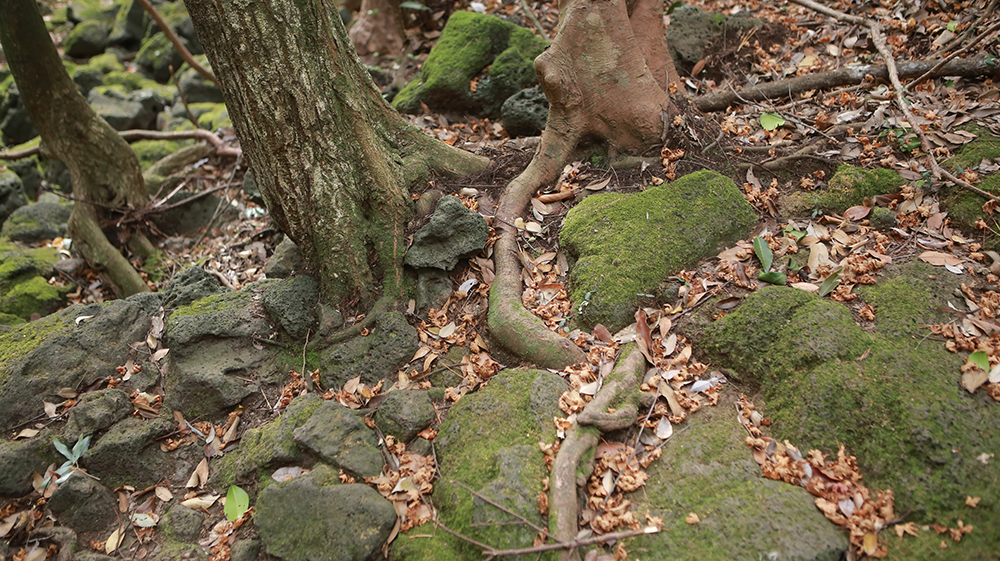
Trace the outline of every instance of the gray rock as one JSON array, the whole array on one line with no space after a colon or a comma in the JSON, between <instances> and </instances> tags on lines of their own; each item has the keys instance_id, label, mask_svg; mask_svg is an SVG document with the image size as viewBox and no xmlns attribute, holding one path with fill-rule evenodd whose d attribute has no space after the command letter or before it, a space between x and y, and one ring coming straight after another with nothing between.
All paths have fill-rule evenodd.
<instances>
[{"instance_id":1,"label":"gray rock","mask_svg":"<svg viewBox=\"0 0 1000 561\"><path fill-rule=\"evenodd\" d=\"M320 303L318 308L319 322L319 326L317 330L317 334L319 338L325 338L344 325L344 320L343 316L339 311L328 305Z\"/></svg>"},{"instance_id":2,"label":"gray rock","mask_svg":"<svg viewBox=\"0 0 1000 561\"><path fill-rule=\"evenodd\" d=\"M49 185L58 187L60 191L67 194L72 192L72 184L71 175L67 166L62 161L44 158L41 161L42 172L43 178Z\"/></svg>"},{"instance_id":3,"label":"gray rock","mask_svg":"<svg viewBox=\"0 0 1000 561\"><path fill-rule=\"evenodd\" d=\"M22 182L22 188L29 201L33 201L38 199L39 188L43 178L36 158L29 157L6 163L8 168L19 176Z\"/></svg>"},{"instance_id":4,"label":"gray rock","mask_svg":"<svg viewBox=\"0 0 1000 561\"><path fill-rule=\"evenodd\" d=\"M522 90L506 100L501 108L503 126L510 137L533 136L540 134L545 127L549 111L549 104L547 99L539 86Z\"/></svg>"},{"instance_id":5,"label":"gray rock","mask_svg":"<svg viewBox=\"0 0 1000 561\"><path fill-rule=\"evenodd\" d=\"M384 461L373 431L366 426L358 414L334 401L326 401L315 410L307 422L292 433L297 444L308 449L324 462L357 477L372 477L380 474L384 466Z\"/></svg>"},{"instance_id":6,"label":"gray rock","mask_svg":"<svg viewBox=\"0 0 1000 561\"><path fill-rule=\"evenodd\" d=\"M698 7L687 4L679 7L672 12L670 24L667 29L666 38L670 53L678 69L690 70L698 61L703 59L715 44L722 39L727 30L742 34L749 28L762 25L760 20L707 12Z\"/></svg>"},{"instance_id":7,"label":"gray rock","mask_svg":"<svg viewBox=\"0 0 1000 561\"><path fill-rule=\"evenodd\" d=\"M156 437L166 434L175 428L173 421L162 418L145 420L131 417L116 424L102 436L84 455L79 463L92 474L100 478L104 484L115 487L125 484L144 487L155 483L164 477L165 472L172 475L172 470L168 467L174 460L170 455L161 451Z\"/></svg>"},{"instance_id":8,"label":"gray rock","mask_svg":"<svg viewBox=\"0 0 1000 561\"><path fill-rule=\"evenodd\" d=\"M227 486L235 483L239 480L253 479L258 471L265 471L278 466L297 463L303 460L302 454L294 440L293 431L305 424L316 410L324 402L317 394L307 394L294 399L280 416L273 422L250 429L243 434L240 445L237 450L224 456L219 462L213 463L212 482L220 486Z\"/></svg>"},{"instance_id":9,"label":"gray rock","mask_svg":"<svg viewBox=\"0 0 1000 561\"><path fill-rule=\"evenodd\" d=\"M182 542L195 543L199 539L202 525L205 520L205 516L199 511L184 506L179 504L174 504L164 516L159 526L164 529L172 538Z\"/></svg>"},{"instance_id":10,"label":"gray rock","mask_svg":"<svg viewBox=\"0 0 1000 561\"><path fill-rule=\"evenodd\" d=\"M303 271L305 267L305 262L302 257L297 245L286 236L276 247L273 254L267 260L265 264L265 275L269 278L285 278L291 276L293 273Z\"/></svg>"},{"instance_id":11,"label":"gray rock","mask_svg":"<svg viewBox=\"0 0 1000 561\"><path fill-rule=\"evenodd\" d=\"M14 211L3 224L0 234L12 240L30 244L40 243L46 240L50 240L67 234L68 228L67 224L71 213L71 208L59 204L47 203L37 203L23 206Z\"/></svg>"},{"instance_id":12,"label":"gray rock","mask_svg":"<svg viewBox=\"0 0 1000 561\"><path fill-rule=\"evenodd\" d=\"M18 209L28 204L28 202L22 187L22 182L19 176L11 171L7 170L5 171L0 171L0 221L5 221Z\"/></svg>"},{"instance_id":13,"label":"gray rock","mask_svg":"<svg viewBox=\"0 0 1000 561\"><path fill-rule=\"evenodd\" d=\"M221 286L215 277L198 266L193 266L173 276L170 282L164 291L164 306L173 309L186 306L201 298L226 292L225 288Z\"/></svg>"},{"instance_id":14,"label":"gray rock","mask_svg":"<svg viewBox=\"0 0 1000 561\"><path fill-rule=\"evenodd\" d=\"M383 434L392 435L402 442L409 442L415 438L419 432L432 424L436 419L436 412L432 402L426 391L415 390L397 391L388 392L384 401L379 405L375 418L376 424Z\"/></svg>"},{"instance_id":15,"label":"gray rock","mask_svg":"<svg viewBox=\"0 0 1000 561\"><path fill-rule=\"evenodd\" d=\"M74 561L117 561L117 558L106 555L90 550L85 550L75 554Z\"/></svg>"},{"instance_id":16,"label":"gray rock","mask_svg":"<svg viewBox=\"0 0 1000 561\"><path fill-rule=\"evenodd\" d=\"M117 422L129 416L133 410L129 397L123 390L109 388L83 394L76 405L70 409L66 426L64 430L64 438L74 441L82 436L91 435L108 428Z\"/></svg>"},{"instance_id":17,"label":"gray rock","mask_svg":"<svg viewBox=\"0 0 1000 561\"><path fill-rule=\"evenodd\" d=\"M150 18L145 10L139 2L134 0L122 2L111 29L108 40L111 44L123 46L132 51L137 50L149 24Z\"/></svg>"},{"instance_id":18,"label":"gray rock","mask_svg":"<svg viewBox=\"0 0 1000 561\"><path fill-rule=\"evenodd\" d=\"M30 117L18 91L16 84L12 84L9 88L5 99L0 100L0 132L9 143L14 145L26 142L40 135L32 123Z\"/></svg>"},{"instance_id":19,"label":"gray rock","mask_svg":"<svg viewBox=\"0 0 1000 561\"><path fill-rule=\"evenodd\" d=\"M287 334L297 341L305 338L310 329L315 329L317 321L316 314L316 308L319 298L318 285L315 279L306 275L298 275L289 279L269 285L264 291L263 300L264 309L270 318L276 321Z\"/></svg>"},{"instance_id":20,"label":"gray rock","mask_svg":"<svg viewBox=\"0 0 1000 561\"><path fill-rule=\"evenodd\" d=\"M28 320L35 314L42 316L48 315L65 304L64 296L70 288L57 286L48 283L47 279L53 276L55 263L59 261L59 254L52 248L24 248L15 243L0 242L0 312L13 315Z\"/></svg>"},{"instance_id":21,"label":"gray rock","mask_svg":"<svg viewBox=\"0 0 1000 561\"><path fill-rule=\"evenodd\" d=\"M47 504L60 523L73 529L79 533L101 530L116 521L117 502L113 493L103 485L82 474L74 474L60 484L49 500Z\"/></svg>"},{"instance_id":22,"label":"gray rock","mask_svg":"<svg viewBox=\"0 0 1000 561\"><path fill-rule=\"evenodd\" d=\"M128 297L126 300L139 306L145 314L151 316L157 313L164 300L164 294L161 292L147 292L145 293L139 293ZM63 263L71 260L64 260L59 263Z\"/></svg>"},{"instance_id":23,"label":"gray rock","mask_svg":"<svg viewBox=\"0 0 1000 561\"><path fill-rule=\"evenodd\" d=\"M230 561L254 561L258 556L261 546L260 540L256 539L242 539L231 545Z\"/></svg>"},{"instance_id":24,"label":"gray rock","mask_svg":"<svg viewBox=\"0 0 1000 561\"><path fill-rule=\"evenodd\" d=\"M42 412L42 401L57 402L61 400L56 393L63 387L77 388L91 384L99 379L117 375L116 367L124 364L129 355L129 344L145 339L151 320L138 306L130 302L119 300L86 306L74 306L32 323L19 326L6 333L0 333L0 344L9 345L15 350L0 358L0 406L0 426L13 426ZM89 320L76 323L75 318L92 315Z\"/></svg>"},{"instance_id":25,"label":"gray rock","mask_svg":"<svg viewBox=\"0 0 1000 561\"><path fill-rule=\"evenodd\" d=\"M336 473L328 469L318 469L305 476L299 477L283 484L272 484L261 492L256 505L255 520L267 552L288 561L362 561L377 557L397 519L393 506L374 489L362 484L340 485L330 483L336 480Z\"/></svg>"},{"instance_id":26,"label":"gray rock","mask_svg":"<svg viewBox=\"0 0 1000 561\"><path fill-rule=\"evenodd\" d=\"M257 185L252 171L247 170L242 183L242 189L246 200L262 207L265 206L264 200Z\"/></svg>"},{"instance_id":27,"label":"gray rock","mask_svg":"<svg viewBox=\"0 0 1000 561\"><path fill-rule=\"evenodd\" d=\"M458 197L446 196L441 198L429 222L414 234L412 244L405 255L405 264L415 267L432 267L447 270L454 268L462 257L483 248L488 238L489 228L484 217L466 208Z\"/></svg>"},{"instance_id":28,"label":"gray rock","mask_svg":"<svg viewBox=\"0 0 1000 561\"><path fill-rule=\"evenodd\" d=\"M102 53L107 46L110 29L106 23L96 20L87 20L76 25L64 39L62 45L66 56L73 58L88 58Z\"/></svg>"},{"instance_id":29,"label":"gray rock","mask_svg":"<svg viewBox=\"0 0 1000 561\"><path fill-rule=\"evenodd\" d=\"M415 303L416 309L420 311L426 311L431 308L440 309L453 292L452 282L449 273L440 269L430 268L418 268L417 273L416 296Z\"/></svg>"},{"instance_id":30,"label":"gray rock","mask_svg":"<svg viewBox=\"0 0 1000 561\"><path fill-rule=\"evenodd\" d=\"M81 94L86 97L95 88L104 84L104 73L98 68L93 67L89 66L80 66L75 69L72 74L73 81L79 86Z\"/></svg>"},{"instance_id":31,"label":"gray rock","mask_svg":"<svg viewBox=\"0 0 1000 561\"><path fill-rule=\"evenodd\" d=\"M20 497L32 491L33 472L43 473L49 464L57 463L57 458L63 458L56 451L52 444L53 434L47 430L29 440L17 440L0 443L0 497Z\"/></svg>"},{"instance_id":32,"label":"gray rock","mask_svg":"<svg viewBox=\"0 0 1000 561\"><path fill-rule=\"evenodd\" d=\"M265 319L253 309L255 299L259 298L251 288L238 293L226 293L202 298L187 306L176 309L168 318L166 340L171 352L171 363L164 383L166 394L164 405L171 409L180 410L190 417L219 414L257 391L257 386L246 380L259 372L271 372L270 363L279 352L275 347L258 343L256 339L268 339L272 330Z\"/></svg>"},{"instance_id":33,"label":"gray rock","mask_svg":"<svg viewBox=\"0 0 1000 561\"><path fill-rule=\"evenodd\" d=\"M144 39L135 61L144 75L161 83L166 83L169 79L171 66L176 70L184 61L166 36L162 33L157 33Z\"/></svg>"},{"instance_id":34,"label":"gray rock","mask_svg":"<svg viewBox=\"0 0 1000 561\"><path fill-rule=\"evenodd\" d=\"M153 221L161 231L172 236L193 236L197 233L213 223L224 224L237 218L239 214L237 210L220 197L214 194L210 194L170 209L153 217ZM178 203L196 194L190 191L178 191L166 200L168 204ZM213 222L216 211L221 209L218 215Z\"/></svg>"},{"instance_id":35,"label":"gray rock","mask_svg":"<svg viewBox=\"0 0 1000 561\"><path fill-rule=\"evenodd\" d=\"M395 380L397 370L410 359L419 347L419 339L416 330L408 324L404 316L397 312L379 312L375 320L375 324L368 336L355 338L333 346L323 356L324 360L321 370L321 378L323 386L329 388L341 387L348 379L360 376L362 382L373 385L384 379Z\"/></svg>"},{"instance_id":36,"label":"gray rock","mask_svg":"<svg viewBox=\"0 0 1000 561\"><path fill-rule=\"evenodd\" d=\"M110 90L102 94L95 90L88 95L88 102L95 111L116 130L120 131L134 129L150 129L155 128L156 116L164 107L163 98L149 90L138 90L123 98L112 97Z\"/></svg>"},{"instance_id":37,"label":"gray rock","mask_svg":"<svg viewBox=\"0 0 1000 561\"><path fill-rule=\"evenodd\" d=\"M192 68L188 68L180 73L178 80L179 87L181 92L189 103L224 103L224 98L221 91L217 85L204 77ZM199 63L206 68L210 68L206 57L202 56L196 57Z\"/></svg>"},{"instance_id":38,"label":"gray rock","mask_svg":"<svg viewBox=\"0 0 1000 561\"><path fill-rule=\"evenodd\" d=\"M429 189L421 195L415 204L415 217L420 218L429 215L435 210L438 202L444 194L440 189Z\"/></svg>"}]
</instances>

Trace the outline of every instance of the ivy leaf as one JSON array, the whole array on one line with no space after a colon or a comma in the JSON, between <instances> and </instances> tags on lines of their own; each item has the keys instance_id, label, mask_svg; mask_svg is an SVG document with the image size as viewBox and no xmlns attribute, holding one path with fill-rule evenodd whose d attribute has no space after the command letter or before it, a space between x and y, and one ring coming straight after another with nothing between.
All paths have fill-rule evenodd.
<instances>
[{"instance_id":1,"label":"ivy leaf","mask_svg":"<svg viewBox=\"0 0 1000 561\"><path fill-rule=\"evenodd\" d=\"M975 351L968 357L968 361L974 364L982 370L988 372L990 371L990 367L988 357L986 352L982 351Z\"/></svg>"},{"instance_id":2,"label":"ivy leaf","mask_svg":"<svg viewBox=\"0 0 1000 561\"><path fill-rule=\"evenodd\" d=\"M767 131L772 131L784 125L786 121L777 113L765 112L760 115L759 120L762 127Z\"/></svg>"},{"instance_id":3,"label":"ivy leaf","mask_svg":"<svg viewBox=\"0 0 1000 561\"><path fill-rule=\"evenodd\" d=\"M769 272L763 272L758 275L758 280L772 284L777 285L785 285L787 278L785 274L778 272L773 271Z\"/></svg>"},{"instance_id":4,"label":"ivy leaf","mask_svg":"<svg viewBox=\"0 0 1000 561\"><path fill-rule=\"evenodd\" d=\"M948 30L949 31L953 33L957 30L958 24L958 22L954 20L950 20L946 26Z\"/></svg>"},{"instance_id":5,"label":"ivy leaf","mask_svg":"<svg viewBox=\"0 0 1000 561\"><path fill-rule=\"evenodd\" d=\"M833 291L839 283L839 279L844 267L840 267L828 276L821 285L818 293L820 297L825 297Z\"/></svg>"},{"instance_id":6,"label":"ivy leaf","mask_svg":"<svg viewBox=\"0 0 1000 561\"><path fill-rule=\"evenodd\" d=\"M762 271L766 272L770 269L773 262L773 254L765 240L759 236L754 238L753 242L753 246L755 254L761 263Z\"/></svg>"},{"instance_id":7,"label":"ivy leaf","mask_svg":"<svg viewBox=\"0 0 1000 561\"><path fill-rule=\"evenodd\" d=\"M225 515L229 521L234 521L240 518L249 509L249 495L242 489L235 485L231 485L228 490L224 509Z\"/></svg>"}]
</instances>

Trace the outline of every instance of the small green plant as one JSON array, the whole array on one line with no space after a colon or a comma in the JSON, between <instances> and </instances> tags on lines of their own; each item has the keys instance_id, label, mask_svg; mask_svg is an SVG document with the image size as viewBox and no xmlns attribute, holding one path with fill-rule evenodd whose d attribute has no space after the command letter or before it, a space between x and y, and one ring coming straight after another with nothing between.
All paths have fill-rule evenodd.
<instances>
[{"instance_id":1,"label":"small green plant","mask_svg":"<svg viewBox=\"0 0 1000 561\"><path fill-rule=\"evenodd\" d=\"M772 284L781 285L786 285L787 278L785 274L777 271L770 271L773 264L773 253L770 249L767 242L762 237L758 236L753 239L753 246L755 254L761 263L762 269L758 276L758 280Z\"/></svg>"},{"instance_id":2,"label":"small green plant","mask_svg":"<svg viewBox=\"0 0 1000 561\"><path fill-rule=\"evenodd\" d=\"M760 115L759 120L762 127L767 131L772 131L784 125L786 121L781 115L775 112L765 112Z\"/></svg>"},{"instance_id":3,"label":"small green plant","mask_svg":"<svg viewBox=\"0 0 1000 561\"><path fill-rule=\"evenodd\" d=\"M67 459L59 468L54 471L54 474L59 476L54 483L58 484L62 483L70 477L77 467L76 465L80 458L88 451L91 439L91 435L79 438L71 450L57 438L53 439L53 444L57 451ZM41 488L45 488L50 482L53 473L49 473L42 482Z\"/></svg>"}]
</instances>

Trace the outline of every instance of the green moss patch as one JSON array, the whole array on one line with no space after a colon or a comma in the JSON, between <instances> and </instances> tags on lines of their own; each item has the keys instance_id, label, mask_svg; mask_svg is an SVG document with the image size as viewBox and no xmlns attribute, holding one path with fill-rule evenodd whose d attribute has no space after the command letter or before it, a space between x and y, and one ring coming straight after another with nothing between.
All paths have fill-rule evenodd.
<instances>
[{"instance_id":1,"label":"green moss patch","mask_svg":"<svg viewBox=\"0 0 1000 561\"><path fill-rule=\"evenodd\" d=\"M726 177L712 171L701 171L683 177L672 183L650 188L639 194L600 194L590 196L568 213L559 241L575 260L570 273L571 298L579 323L590 328L600 322L613 331L631 323L638 295L654 293L668 277L738 239L747 236L756 216L734 183Z\"/></svg>"},{"instance_id":2,"label":"green moss patch","mask_svg":"<svg viewBox=\"0 0 1000 561\"><path fill-rule=\"evenodd\" d=\"M816 210L839 213L850 207L863 204L864 199L898 191L901 186L907 183L896 171L879 168L868 170L847 165L841 165L824 188L809 192L796 192L787 197L781 206L791 215L804 215Z\"/></svg>"}]
</instances>

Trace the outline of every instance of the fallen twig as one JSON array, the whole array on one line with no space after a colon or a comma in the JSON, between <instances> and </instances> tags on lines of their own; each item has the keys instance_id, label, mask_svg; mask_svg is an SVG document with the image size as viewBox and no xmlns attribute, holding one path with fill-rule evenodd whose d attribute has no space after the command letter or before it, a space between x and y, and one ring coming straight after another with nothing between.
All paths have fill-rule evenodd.
<instances>
[{"instance_id":1,"label":"fallen twig","mask_svg":"<svg viewBox=\"0 0 1000 561\"><path fill-rule=\"evenodd\" d=\"M525 524L546 536L550 539L557 540L547 530L533 523L524 517L506 508L478 492L458 481L454 480L448 480L452 483L464 489L476 497L506 513L517 518L521 523Z\"/></svg>"},{"instance_id":2,"label":"fallen twig","mask_svg":"<svg viewBox=\"0 0 1000 561\"><path fill-rule=\"evenodd\" d=\"M538 19L534 14L526 0L520 0L520 4L525 17L530 21L537 31L540 37L548 40L548 34Z\"/></svg>"},{"instance_id":3,"label":"fallen twig","mask_svg":"<svg viewBox=\"0 0 1000 561\"><path fill-rule=\"evenodd\" d=\"M942 67L952 60L972 49L992 33L1000 29L1000 21L998 21L984 31L963 48L952 53L940 61L932 68L905 86L904 91L912 91L916 86L937 73Z\"/></svg>"}]
</instances>

